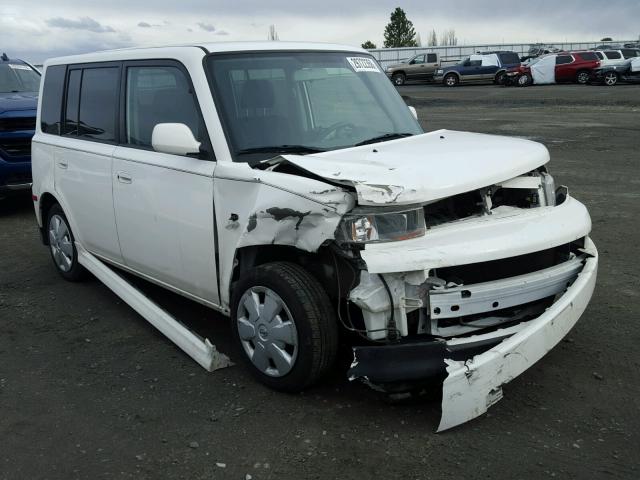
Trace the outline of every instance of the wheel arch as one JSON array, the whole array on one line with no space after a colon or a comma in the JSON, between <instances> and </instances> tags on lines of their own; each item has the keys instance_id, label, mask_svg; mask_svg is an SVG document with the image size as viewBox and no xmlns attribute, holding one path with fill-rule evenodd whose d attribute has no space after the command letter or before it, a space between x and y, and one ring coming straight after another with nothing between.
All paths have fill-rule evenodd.
<instances>
[{"instance_id":1,"label":"wheel arch","mask_svg":"<svg viewBox=\"0 0 640 480\"><path fill-rule=\"evenodd\" d=\"M52 207L56 204L60 204L57 198L52 194L48 192L44 192L40 197L38 204L39 212L42 226L39 228L43 244L48 245L49 243L48 236L46 233L46 224L48 213Z\"/></svg>"},{"instance_id":2,"label":"wheel arch","mask_svg":"<svg viewBox=\"0 0 640 480\"><path fill-rule=\"evenodd\" d=\"M337 252L335 245L322 246L315 252L310 252L288 245L256 245L239 248L236 252L228 296L229 300L236 283L244 274L261 265L272 262L281 261L293 263L303 268L317 280L322 286L332 302L337 302L338 296L345 297L348 293L348 287L354 284L359 278L357 266Z\"/></svg>"}]
</instances>

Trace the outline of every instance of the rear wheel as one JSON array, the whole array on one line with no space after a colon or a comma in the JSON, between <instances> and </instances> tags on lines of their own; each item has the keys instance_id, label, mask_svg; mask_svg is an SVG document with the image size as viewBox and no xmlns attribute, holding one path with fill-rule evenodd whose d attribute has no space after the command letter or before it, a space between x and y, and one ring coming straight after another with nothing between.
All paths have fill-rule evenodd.
<instances>
[{"instance_id":1,"label":"rear wheel","mask_svg":"<svg viewBox=\"0 0 640 480\"><path fill-rule=\"evenodd\" d=\"M67 218L59 204L55 204L50 209L47 216L46 230L47 232L50 251L55 267L62 277L69 281L79 281L85 278L87 272L79 263L74 237Z\"/></svg>"},{"instance_id":2,"label":"rear wheel","mask_svg":"<svg viewBox=\"0 0 640 480\"><path fill-rule=\"evenodd\" d=\"M396 73L392 75L392 82L397 86L405 85L404 84L406 80L406 77L404 73Z\"/></svg>"},{"instance_id":3,"label":"rear wheel","mask_svg":"<svg viewBox=\"0 0 640 480\"><path fill-rule=\"evenodd\" d=\"M336 358L338 342L338 332L334 309L326 293L318 281L298 265L286 262L275 262L259 266L237 282L232 297L232 329L239 348L242 361L259 381L276 390L291 392L298 392L311 385L330 369Z\"/></svg>"},{"instance_id":4,"label":"rear wheel","mask_svg":"<svg viewBox=\"0 0 640 480\"><path fill-rule=\"evenodd\" d=\"M604 76L604 84L608 86L613 86L617 84L618 80L618 76L616 72L607 72Z\"/></svg>"},{"instance_id":5,"label":"rear wheel","mask_svg":"<svg viewBox=\"0 0 640 480\"><path fill-rule=\"evenodd\" d=\"M589 72L585 70L578 72L576 79L577 83L582 84L587 84L589 80L590 76Z\"/></svg>"},{"instance_id":6,"label":"rear wheel","mask_svg":"<svg viewBox=\"0 0 640 480\"><path fill-rule=\"evenodd\" d=\"M449 86L447 87L452 87L456 86L459 82L459 79L457 75L453 74L449 74L445 76L443 81L444 85Z\"/></svg>"}]
</instances>

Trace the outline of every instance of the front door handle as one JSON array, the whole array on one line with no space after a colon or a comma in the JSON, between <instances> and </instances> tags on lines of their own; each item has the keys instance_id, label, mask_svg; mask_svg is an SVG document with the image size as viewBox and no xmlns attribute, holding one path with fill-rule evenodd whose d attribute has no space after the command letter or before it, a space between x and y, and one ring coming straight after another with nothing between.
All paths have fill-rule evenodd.
<instances>
[{"instance_id":1,"label":"front door handle","mask_svg":"<svg viewBox=\"0 0 640 480\"><path fill-rule=\"evenodd\" d=\"M118 172L117 174L117 178L119 182L126 184L131 184L132 182L132 177L128 174L124 172Z\"/></svg>"},{"instance_id":2,"label":"front door handle","mask_svg":"<svg viewBox=\"0 0 640 480\"><path fill-rule=\"evenodd\" d=\"M68 168L68 164L65 162L58 162L58 167L62 169L66 169Z\"/></svg>"}]
</instances>

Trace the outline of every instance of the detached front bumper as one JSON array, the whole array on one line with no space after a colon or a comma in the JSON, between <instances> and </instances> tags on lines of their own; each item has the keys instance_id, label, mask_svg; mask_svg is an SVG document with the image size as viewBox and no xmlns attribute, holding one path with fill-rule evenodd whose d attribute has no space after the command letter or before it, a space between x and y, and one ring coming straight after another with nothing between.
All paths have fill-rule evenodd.
<instances>
[{"instance_id":1,"label":"detached front bumper","mask_svg":"<svg viewBox=\"0 0 640 480\"><path fill-rule=\"evenodd\" d=\"M442 416L438 431L449 429L485 413L487 408L502 398L502 386L526 370L541 358L559 342L575 324L584 311L592 295L596 280L598 259L596 247L590 239L586 237L584 251L589 255L573 283L546 311L534 319L509 327L482 334L421 343L401 344L378 347L354 347L355 359L349 374L351 378L362 378L373 384L404 382L414 382L439 376L444 377L442 404Z\"/></svg>"}]
</instances>

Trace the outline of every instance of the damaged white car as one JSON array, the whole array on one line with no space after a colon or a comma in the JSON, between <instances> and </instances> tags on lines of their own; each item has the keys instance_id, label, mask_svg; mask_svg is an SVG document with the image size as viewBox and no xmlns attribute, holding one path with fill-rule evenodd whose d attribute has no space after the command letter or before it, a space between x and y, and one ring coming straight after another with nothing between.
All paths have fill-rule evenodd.
<instances>
[{"instance_id":1,"label":"damaged white car","mask_svg":"<svg viewBox=\"0 0 640 480\"><path fill-rule=\"evenodd\" d=\"M597 250L588 236L592 225L586 208L555 183L546 166L550 156L544 146L526 140L444 130L425 133L369 52L339 45L275 42L254 42L121 50L47 60L33 145L33 194L38 221L57 270L68 280L79 280L87 267L125 299L128 289L99 265L115 266L229 315L243 360L260 381L278 390L297 391L311 385L332 367L340 341L353 344L354 360L348 376L389 392L407 392L438 378L443 379L441 431L478 416L501 397L501 387L545 355L575 324L592 296L597 270ZM146 317L162 317L139 296L127 301ZM176 341L187 352L194 346Z\"/></svg>"}]
</instances>

